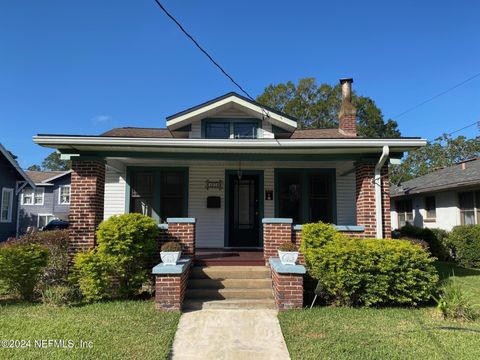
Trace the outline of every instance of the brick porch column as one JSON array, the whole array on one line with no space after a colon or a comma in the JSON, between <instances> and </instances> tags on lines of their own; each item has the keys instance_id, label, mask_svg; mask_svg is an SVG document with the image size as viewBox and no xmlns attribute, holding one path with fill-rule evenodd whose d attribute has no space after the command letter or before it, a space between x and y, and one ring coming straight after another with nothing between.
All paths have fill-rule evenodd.
<instances>
[{"instance_id":1,"label":"brick porch column","mask_svg":"<svg viewBox=\"0 0 480 360\"><path fill-rule=\"evenodd\" d=\"M182 247L182 257L187 257L192 258L195 256L196 238L196 218L167 218L167 224L162 224L159 226L160 230L160 246L166 242L172 241L179 242Z\"/></svg>"},{"instance_id":2,"label":"brick porch column","mask_svg":"<svg viewBox=\"0 0 480 360\"><path fill-rule=\"evenodd\" d=\"M191 263L191 259L180 259L176 265L165 265L161 263L154 267L152 271L155 277L155 307L157 310L170 311L181 311L185 295Z\"/></svg>"},{"instance_id":3,"label":"brick porch column","mask_svg":"<svg viewBox=\"0 0 480 360\"><path fill-rule=\"evenodd\" d=\"M89 250L95 246L95 234L97 227L103 219L104 215L104 199L105 177L105 163L100 160L90 160L74 159L72 162L71 185L71 193L69 219L69 244L68 251L71 261L76 252Z\"/></svg>"},{"instance_id":4,"label":"brick porch column","mask_svg":"<svg viewBox=\"0 0 480 360\"><path fill-rule=\"evenodd\" d=\"M278 257L277 250L281 243L288 242L292 242L292 226L293 220L289 218L262 218L263 228L263 242L264 256L265 264L268 265L269 257Z\"/></svg>"},{"instance_id":5,"label":"brick porch column","mask_svg":"<svg viewBox=\"0 0 480 360\"><path fill-rule=\"evenodd\" d=\"M374 177L375 163L358 163L356 166L356 207L357 225L364 226L364 232L363 236L367 238L376 238L375 188ZM382 178L381 182L382 186L382 210L383 238L391 238L390 217L390 201L389 190L388 167L386 164L381 171Z\"/></svg>"},{"instance_id":6,"label":"brick porch column","mask_svg":"<svg viewBox=\"0 0 480 360\"><path fill-rule=\"evenodd\" d=\"M292 309L299 309L303 307L303 277L306 272L306 268L302 265L282 265L278 258L270 258L269 262L272 273L272 282L273 290L276 306L279 311L284 311Z\"/></svg>"}]
</instances>

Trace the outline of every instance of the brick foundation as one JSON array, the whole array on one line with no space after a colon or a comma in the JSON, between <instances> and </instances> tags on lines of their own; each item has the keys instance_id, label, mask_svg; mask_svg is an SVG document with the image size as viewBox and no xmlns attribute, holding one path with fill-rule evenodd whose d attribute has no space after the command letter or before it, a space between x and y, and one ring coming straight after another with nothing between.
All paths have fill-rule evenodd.
<instances>
[{"instance_id":1,"label":"brick foundation","mask_svg":"<svg viewBox=\"0 0 480 360\"><path fill-rule=\"evenodd\" d=\"M182 247L182 257L192 258L195 256L196 236L196 223L195 219L187 218L184 219L180 218L176 218L174 219L167 219L168 227L160 229L159 242L160 247L165 243L171 241L179 242Z\"/></svg>"},{"instance_id":2,"label":"brick foundation","mask_svg":"<svg viewBox=\"0 0 480 360\"><path fill-rule=\"evenodd\" d=\"M71 187L71 197L69 219L69 240L68 251L71 262L75 253L88 250L95 246L95 235L97 227L103 219L104 212L105 165L102 161L90 160L72 160Z\"/></svg>"},{"instance_id":3,"label":"brick foundation","mask_svg":"<svg viewBox=\"0 0 480 360\"><path fill-rule=\"evenodd\" d=\"M284 311L292 309L299 309L303 307L303 274L281 274L272 269L272 278L273 290L276 306L279 311Z\"/></svg>"},{"instance_id":4,"label":"brick foundation","mask_svg":"<svg viewBox=\"0 0 480 360\"><path fill-rule=\"evenodd\" d=\"M189 274L189 268L188 266L182 274L161 274L155 275L155 307L157 310L168 311L181 311L185 295Z\"/></svg>"}]
</instances>

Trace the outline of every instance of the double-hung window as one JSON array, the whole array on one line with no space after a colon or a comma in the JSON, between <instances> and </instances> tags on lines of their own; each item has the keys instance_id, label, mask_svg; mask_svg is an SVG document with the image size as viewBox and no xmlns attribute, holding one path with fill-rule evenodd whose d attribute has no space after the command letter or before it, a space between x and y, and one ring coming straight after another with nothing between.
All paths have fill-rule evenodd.
<instances>
[{"instance_id":1,"label":"double-hung window","mask_svg":"<svg viewBox=\"0 0 480 360\"><path fill-rule=\"evenodd\" d=\"M287 170L279 169L276 176L277 180L278 191L276 208L277 216L287 218L292 218L294 223L300 224L303 223L321 221L331 223L335 222L335 187L334 172L328 171L302 170Z\"/></svg>"},{"instance_id":2,"label":"double-hung window","mask_svg":"<svg viewBox=\"0 0 480 360\"><path fill-rule=\"evenodd\" d=\"M186 169L178 168L164 168L138 169L132 168L129 170L130 194L130 212L135 213L140 213L151 217L160 222L165 222L168 217L182 217L187 216L187 173Z\"/></svg>"},{"instance_id":3,"label":"double-hung window","mask_svg":"<svg viewBox=\"0 0 480 360\"><path fill-rule=\"evenodd\" d=\"M425 219L428 220L435 220L436 218L436 200L435 196L429 196L425 197L425 215L426 215Z\"/></svg>"},{"instance_id":4,"label":"double-hung window","mask_svg":"<svg viewBox=\"0 0 480 360\"><path fill-rule=\"evenodd\" d=\"M399 228L404 226L408 224L413 224L413 208L412 199L403 199L405 200L400 200L396 201L396 207L398 218L398 226Z\"/></svg>"},{"instance_id":5,"label":"double-hung window","mask_svg":"<svg viewBox=\"0 0 480 360\"><path fill-rule=\"evenodd\" d=\"M69 205L70 203L70 196L71 186L69 185L61 185L59 188L59 204L62 205Z\"/></svg>"},{"instance_id":6,"label":"double-hung window","mask_svg":"<svg viewBox=\"0 0 480 360\"><path fill-rule=\"evenodd\" d=\"M459 198L460 220L462 225L469 225L480 224L480 191L471 191L469 192L463 192L459 193Z\"/></svg>"},{"instance_id":7,"label":"double-hung window","mask_svg":"<svg viewBox=\"0 0 480 360\"><path fill-rule=\"evenodd\" d=\"M51 221L55 219L55 216L51 214L39 214L37 217L37 228L40 229L45 226Z\"/></svg>"},{"instance_id":8,"label":"double-hung window","mask_svg":"<svg viewBox=\"0 0 480 360\"><path fill-rule=\"evenodd\" d=\"M37 187L35 190L30 188L25 189L22 191L21 202L22 205L43 205L44 203L44 188L42 187Z\"/></svg>"},{"instance_id":9,"label":"double-hung window","mask_svg":"<svg viewBox=\"0 0 480 360\"><path fill-rule=\"evenodd\" d=\"M0 206L0 222L4 223L8 223L12 222L13 205L14 191L12 188L2 188L2 194Z\"/></svg>"}]
</instances>

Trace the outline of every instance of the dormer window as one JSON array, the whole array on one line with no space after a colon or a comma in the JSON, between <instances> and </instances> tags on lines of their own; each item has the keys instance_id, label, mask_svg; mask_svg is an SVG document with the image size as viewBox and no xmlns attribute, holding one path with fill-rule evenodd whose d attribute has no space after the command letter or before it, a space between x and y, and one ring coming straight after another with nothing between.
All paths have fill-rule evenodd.
<instances>
[{"instance_id":1,"label":"dormer window","mask_svg":"<svg viewBox=\"0 0 480 360\"><path fill-rule=\"evenodd\" d=\"M206 119L204 122L204 137L211 139L256 139L259 127L259 121L250 119L236 119L232 120L218 119Z\"/></svg>"}]
</instances>

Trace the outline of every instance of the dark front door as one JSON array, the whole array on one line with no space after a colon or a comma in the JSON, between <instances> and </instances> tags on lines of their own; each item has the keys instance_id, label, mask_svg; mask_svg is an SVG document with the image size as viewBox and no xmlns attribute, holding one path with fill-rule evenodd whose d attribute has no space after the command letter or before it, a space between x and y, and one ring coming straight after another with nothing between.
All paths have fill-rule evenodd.
<instances>
[{"instance_id":1,"label":"dark front door","mask_svg":"<svg viewBox=\"0 0 480 360\"><path fill-rule=\"evenodd\" d=\"M228 234L229 232L228 246L233 247L260 247L259 230L259 175L252 175L244 175L239 179L237 175L229 175L229 185Z\"/></svg>"}]
</instances>

